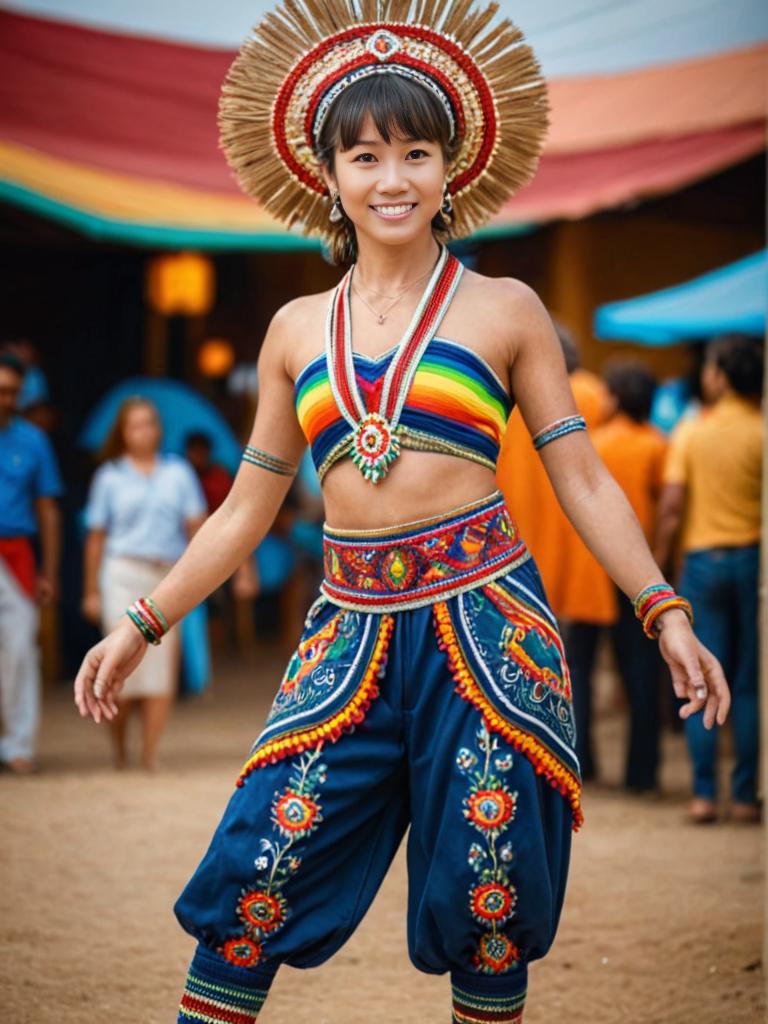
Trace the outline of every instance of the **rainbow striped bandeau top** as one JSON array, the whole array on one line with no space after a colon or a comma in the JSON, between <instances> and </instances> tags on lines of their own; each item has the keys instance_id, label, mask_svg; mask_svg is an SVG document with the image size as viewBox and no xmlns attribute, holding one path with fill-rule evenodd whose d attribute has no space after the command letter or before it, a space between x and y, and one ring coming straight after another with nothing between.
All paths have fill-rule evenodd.
<instances>
[{"instance_id":1,"label":"rainbow striped bandeau top","mask_svg":"<svg viewBox=\"0 0 768 1024\"><path fill-rule=\"evenodd\" d=\"M396 429L401 447L456 455L495 469L502 436L513 405L499 378L485 360L466 346L435 335L428 343L419 360ZM298 420L309 444L314 465L321 480L334 463L351 453L353 432L337 406L330 383L326 354L322 353L310 361L296 378L294 390ZM376 408L387 369L398 347L394 346L376 359L354 352L353 361L357 386L369 410Z\"/></svg>"}]
</instances>

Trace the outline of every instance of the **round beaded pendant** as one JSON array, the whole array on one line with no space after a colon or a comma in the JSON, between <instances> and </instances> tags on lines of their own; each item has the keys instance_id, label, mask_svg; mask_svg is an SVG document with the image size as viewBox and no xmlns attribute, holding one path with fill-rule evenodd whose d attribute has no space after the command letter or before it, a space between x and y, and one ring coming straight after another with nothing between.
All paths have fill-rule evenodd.
<instances>
[{"instance_id":1,"label":"round beaded pendant","mask_svg":"<svg viewBox=\"0 0 768 1024\"><path fill-rule=\"evenodd\" d=\"M359 423L353 436L352 460L366 479L375 483L386 475L390 464L396 459L400 452L400 443L388 419L378 412L369 412Z\"/></svg>"}]
</instances>

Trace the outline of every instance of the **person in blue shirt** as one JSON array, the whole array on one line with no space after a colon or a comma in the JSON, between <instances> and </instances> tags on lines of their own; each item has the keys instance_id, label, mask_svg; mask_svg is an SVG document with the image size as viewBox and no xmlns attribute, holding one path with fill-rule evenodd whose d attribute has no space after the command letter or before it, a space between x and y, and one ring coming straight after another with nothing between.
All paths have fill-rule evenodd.
<instances>
[{"instance_id":1,"label":"person in blue shirt","mask_svg":"<svg viewBox=\"0 0 768 1024\"><path fill-rule=\"evenodd\" d=\"M13 354L3 351L0 355L0 716L2 720L0 739L0 762L14 773L25 774L34 771L40 711L40 683L38 646L39 606L51 604L56 598L60 547L60 517L56 498L64 492L55 456L49 440L43 431L17 415L17 402L23 386L24 366ZM41 560L38 567L32 540L39 532Z\"/></svg>"},{"instance_id":2,"label":"person in blue shirt","mask_svg":"<svg viewBox=\"0 0 768 1024\"><path fill-rule=\"evenodd\" d=\"M102 452L102 462L91 482L85 516L88 531L85 548L83 614L107 634L124 614L127 606L149 586L157 583L184 551L190 538L207 516L207 503L197 476L189 462L179 456L160 453L161 425L157 408L146 398L132 397L123 402ZM142 767L155 769L157 748L174 699L180 656L178 629L172 629L169 643L155 648L126 683L120 699L120 712L112 724L115 766L121 768L127 763L126 728L132 709L140 707L142 722Z\"/></svg>"}]
</instances>

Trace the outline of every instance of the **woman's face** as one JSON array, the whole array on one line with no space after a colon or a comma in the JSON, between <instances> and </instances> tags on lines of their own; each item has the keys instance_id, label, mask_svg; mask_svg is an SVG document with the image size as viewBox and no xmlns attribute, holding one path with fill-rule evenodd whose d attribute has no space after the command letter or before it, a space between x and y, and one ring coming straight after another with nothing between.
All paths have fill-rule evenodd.
<instances>
[{"instance_id":1,"label":"woman's face","mask_svg":"<svg viewBox=\"0 0 768 1024\"><path fill-rule=\"evenodd\" d=\"M154 410L147 406L134 406L128 412L124 424L123 435L125 447L128 453L137 456L147 456L154 453L159 445L160 437L160 429Z\"/></svg>"},{"instance_id":2,"label":"woman's face","mask_svg":"<svg viewBox=\"0 0 768 1024\"><path fill-rule=\"evenodd\" d=\"M431 221L442 205L446 168L440 144L425 140L401 139L392 135L389 144L381 137L371 117L367 116L361 129L360 138L350 150L336 150L334 173L325 172L326 182L332 193L338 191L344 210L359 234L385 244L404 244L426 230L431 230Z\"/></svg>"}]
</instances>

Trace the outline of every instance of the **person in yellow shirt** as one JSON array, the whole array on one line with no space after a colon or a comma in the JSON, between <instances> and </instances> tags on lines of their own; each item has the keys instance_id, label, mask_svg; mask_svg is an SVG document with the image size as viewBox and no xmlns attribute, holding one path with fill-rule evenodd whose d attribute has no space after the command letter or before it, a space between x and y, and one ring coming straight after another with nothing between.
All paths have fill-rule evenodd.
<instances>
[{"instance_id":1,"label":"person in yellow shirt","mask_svg":"<svg viewBox=\"0 0 768 1024\"><path fill-rule=\"evenodd\" d=\"M656 789L659 754L658 682L661 663L656 647L650 644L636 618L632 603L615 585L593 556L587 551L584 568L590 581L591 595L567 627L565 639L570 666L577 731L577 752L585 778L596 776L597 767L592 736L592 678L597 644L602 630L607 626L616 662L628 698L630 714L624 773L624 787L638 793ZM642 363L616 359L606 366L604 378L608 393L609 421L593 432L593 444L606 466L624 491L649 541L653 537L667 443L662 433L648 422L657 381Z\"/></svg>"},{"instance_id":2,"label":"person in yellow shirt","mask_svg":"<svg viewBox=\"0 0 768 1024\"><path fill-rule=\"evenodd\" d=\"M764 356L762 342L740 334L717 339L713 359L706 360L707 372L723 393L710 410L681 424L672 437L667 463L655 553L657 561L663 568L669 561L672 543L679 532L683 560L679 591L692 602L695 620L694 629L699 639L716 653L732 686L735 763L731 780L731 819L747 822L760 820L756 786L759 742L758 729L758 595L761 518L761 477L764 428L760 405ZM690 820L709 823L717 818L717 729L705 730L699 713L685 720L685 730L692 762L694 796L689 809Z\"/></svg>"}]
</instances>

